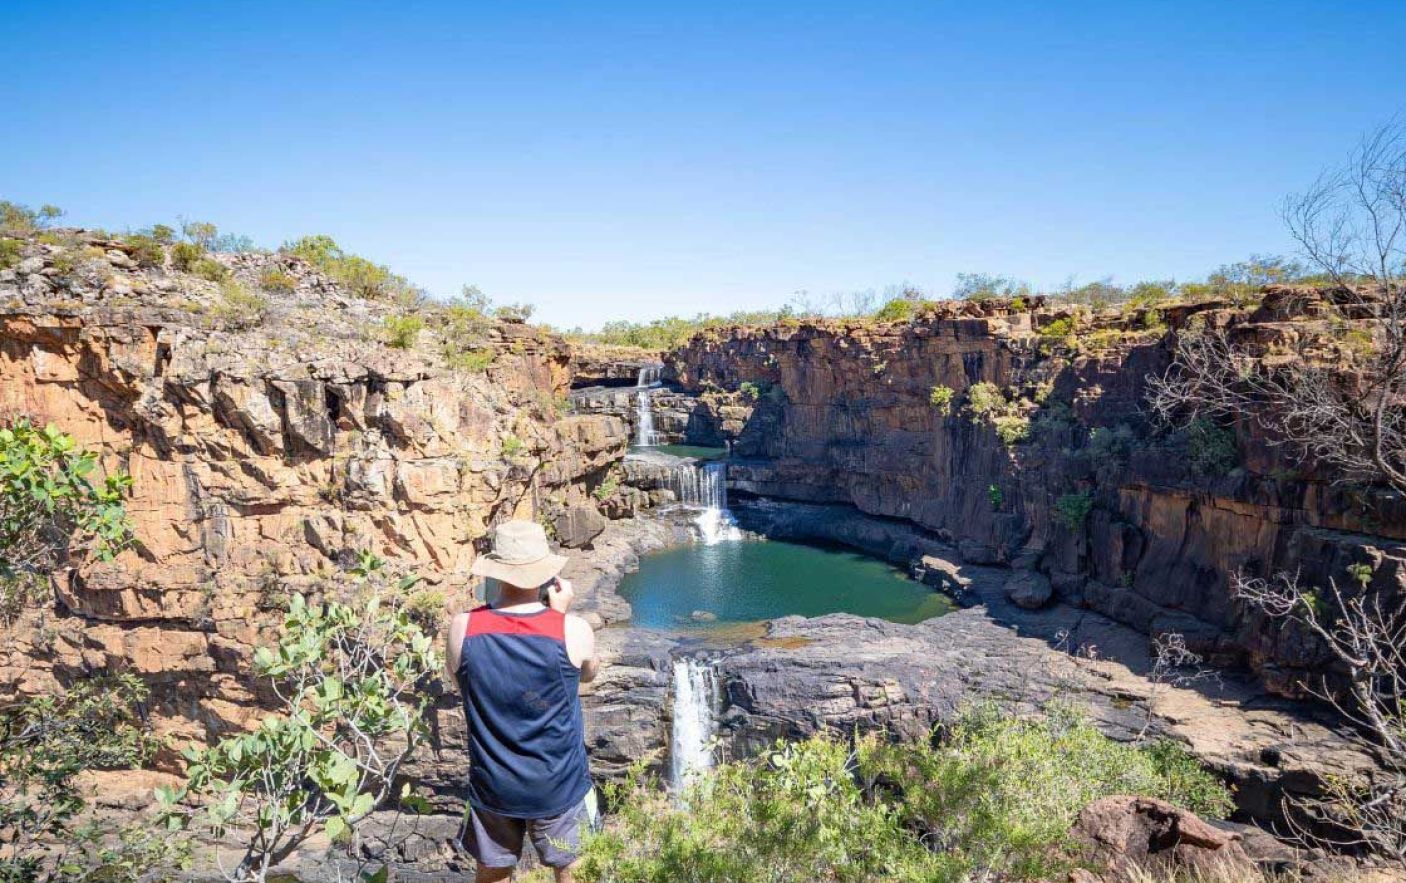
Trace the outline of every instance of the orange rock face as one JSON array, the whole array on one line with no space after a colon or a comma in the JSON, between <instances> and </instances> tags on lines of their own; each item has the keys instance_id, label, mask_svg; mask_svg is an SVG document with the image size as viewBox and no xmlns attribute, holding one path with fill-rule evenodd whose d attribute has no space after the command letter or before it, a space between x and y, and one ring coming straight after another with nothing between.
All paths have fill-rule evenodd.
<instances>
[{"instance_id":1,"label":"orange rock face","mask_svg":"<svg viewBox=\"0 0 1406 883\"><path fill-rule=\"evenodd\" d=\"M466 603L466 571L490 525L509 516L543 517L594 502L588 490L623 453L627 440L624 424L611 417L566 414L560 406L569 384L569 353L562 340L528 326L488 321L474 346L494 352L492 364L477 373L449 368L437 350L450 344L434 329L410 349L393 349L382 342L381 323L394 307L352 299L306 265L280 256L220 256L236 278L255 291L263 265L280 260L296 274L295 291L265 294L265 315L252 327L230 322L220 286L167 269L139 270L95 260L66 275L50 272L58 250L28 242L31 272L0 271L0 419L23 415L55 424L101 454L104 468L129 471L134 481L128 506L137 542L114 562L65 571L56 576L57 610L31 610L15 625L0 660L0 692L10 695L43 691L101 668L130 668L152 683L158 729L182 737L203 738L248 720L260 699L249 675L249 657L291 591L319 591L366 548L420 573L452 605Z\"/></svg>"}]
</instances>

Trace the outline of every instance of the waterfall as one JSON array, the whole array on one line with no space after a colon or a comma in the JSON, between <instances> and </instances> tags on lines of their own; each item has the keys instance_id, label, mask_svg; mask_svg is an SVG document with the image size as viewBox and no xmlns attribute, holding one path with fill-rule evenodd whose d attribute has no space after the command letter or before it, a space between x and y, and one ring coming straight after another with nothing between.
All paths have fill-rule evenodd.
<instances>
[{"instance_id":1,"label":"waterfall","mask_svg":"<svg viewBox=\"0 0 1406 883\"><path fill-rule=\"evenodd\" d=\"M645 365L640 367L637 378L637 387L642 388L654 385L660 382L662 374L662 365Z\"/></svg>"},{"instance_id":2,"label":"waterfall","mask_svg":"<svg viewBox=\"0 0 1406 883\"><path fill-rule=\"evenodd\" d=\"M696 775L711 768L714 762L713 740L716 734L716 714L721 696L714 670L704 659L683 658L673 661L673 704L670 753L670 785L674 791L680 790Z\"/></svg>"},{"instance_id":3,"label":"waterfall","mask_svg":"<svg viewBox=\"0 0 1406 883\"><path fill-rule=\"evenodd\" d=\"M636 445L642 447L654 446L658 445L658 434L655 430L649 392L646 388L640 388L636 395L637 407L637 426Z\"/></svg>"},{"instance_id":4,"label":"waterfall","mask_svg":"<svg viewBox=\"0 0 1406 883\"><path fill-rule=\"evenodd\" d=\"M742 533L728 508L726 482L726 463L719 461L703 462L688 461L678 465L671 470L668 477L668 486L682 506L700 509L693 522L705 544L712 545L722 541L741 539Z\"/></svg>"}]
</instances>

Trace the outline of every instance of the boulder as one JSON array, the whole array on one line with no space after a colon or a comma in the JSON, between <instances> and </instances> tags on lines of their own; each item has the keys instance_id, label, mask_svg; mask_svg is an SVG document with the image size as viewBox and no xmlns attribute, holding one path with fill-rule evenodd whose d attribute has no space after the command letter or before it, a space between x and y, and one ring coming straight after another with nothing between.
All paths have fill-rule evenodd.
<instances>
[{"instance_id":1,"label":"boulder","mask_svg":"<svg viewBox=\"0 0 1406 883\"><path fill-rule=\"evenodd\" d=\"M559 544L567 548L580 548L588 544L602 532L606 525L606 519L592 507L581 505L574 505L568 507L554 519L553 524Z\"/></svg>"},{"instance_id":2,"label":"boulder","mask_svg":"<svg viewBox=\"0 0 1406 883\"><path fill-rule=\"evenodd\" d=\"M993 546L970 539L962 539L958 544L958 551L963 562L970 564L992 564L999 561L997 551Z\"/></svg>"},{"instance_id":3,"label":"boulder","mask_svg":"<svg viewBox=\"0 0 1406 883\"><path fill-rule=\"evenodd\" d=\"M1006 583L1005 591L1011 601L1022 608L1030 610L1038 609L1047 603L1054 594L1050 580L1042 574L1032 570L1025 570L1014 573Z\"/></svg>"},{"instance_id":4,"label":"boulder","mask_svg":"<svg viewBox=\"0 0 1406 883\"><path fill-rule=\"evenodd\" d=\"M1241 834L1215 827L1190 812L1158 799L1134 796L1114 796L1095 801L1083 809L1071 831L1073 838L1085 846L1106 881L1133 880L1140 870L1156 869L1197 874L1254 872L1255 866L1243 846Z\"/></svg>"}]
</instances>

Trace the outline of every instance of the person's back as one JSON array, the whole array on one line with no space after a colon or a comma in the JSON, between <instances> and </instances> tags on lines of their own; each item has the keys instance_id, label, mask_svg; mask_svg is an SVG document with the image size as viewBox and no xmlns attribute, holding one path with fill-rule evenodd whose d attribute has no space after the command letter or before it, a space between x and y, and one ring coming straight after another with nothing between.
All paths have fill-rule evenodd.
<instances>
[{"instance_id":1,"label":"person's back","mask_svg":"<svg viewBox=\"0 0 1406 883\"><path fill-rule=\"evenodd\" d=\"M566 612L574 597L570 584L555 577L567 559L551 554L542 528L533 522L513 521L498 527L493 553L475 561L474 573L499 579L503 589L497 604L459 614L451 622L447 639L447 667L462 695L468 729L469 797L465 842L478 864L478 881L506 880L518 861L524 838L530 836L544 862L556 869L558 881L570 880L582 832L595 821L595 796L589 776L578 684L594 677L598 664L594 656L594 636L587 622Z\"/></svg>"}]
</instances>

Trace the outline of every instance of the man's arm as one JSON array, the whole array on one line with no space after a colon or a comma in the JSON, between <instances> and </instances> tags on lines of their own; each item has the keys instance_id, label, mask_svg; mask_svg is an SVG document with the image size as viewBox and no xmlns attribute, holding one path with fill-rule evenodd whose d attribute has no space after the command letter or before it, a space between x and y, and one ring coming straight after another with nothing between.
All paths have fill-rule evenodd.
<instances>
[{"instance_id":1,"label":"man's arm","mask_svg":"<svg viewBox=\"0 0 1406 883\"><path fill-rule=\"evenodd\" d=\"M565 635L569 658L580 670L580 679L583 683L593 681L600 669L600 661L596 653L594 632L590 625L579 616L567 615L565 619Z\"/></svg>"},{"instance_id":2,"label":"man's arm","mask_svg":"<svg viewBox=\"0 0 1406 883\"><path fill-rule=\"evenodd\" d=\"M466 631L469 618L469 612L464 612L456 615L450 620L445 633L445 671L447 683L452 687L457 687L457 675L464 636Z\"/></svg>"}]
</instances>

